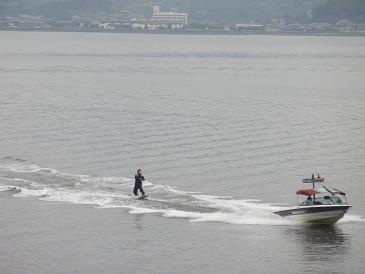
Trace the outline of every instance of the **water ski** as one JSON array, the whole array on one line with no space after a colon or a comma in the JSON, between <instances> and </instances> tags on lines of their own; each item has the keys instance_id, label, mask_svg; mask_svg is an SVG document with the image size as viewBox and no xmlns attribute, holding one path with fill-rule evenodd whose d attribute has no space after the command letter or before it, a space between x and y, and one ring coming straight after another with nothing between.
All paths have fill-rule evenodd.
<instances>
[{"instance_id":1,"label":"water ski","mask_svg":"<svg viewBox=\"0 0 365 274\"><path fill-rule=\"evenodd\" d=\"M147 195L143 195L137 198L139 200L143 200L147 198L149 196Z\"/></svg>"}]
</instances>

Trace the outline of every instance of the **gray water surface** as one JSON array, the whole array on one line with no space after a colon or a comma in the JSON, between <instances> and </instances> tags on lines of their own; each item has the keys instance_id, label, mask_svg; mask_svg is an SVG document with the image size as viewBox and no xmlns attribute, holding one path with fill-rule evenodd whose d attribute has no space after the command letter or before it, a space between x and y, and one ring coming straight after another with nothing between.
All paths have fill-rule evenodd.
<instances>
[{"instance_id":1,"label":"gray water surface","mask_svg":"<svg viewBox=\"0 0 365 274\"><path fill-rule=\"evenodd\" d=\"M318 273L362 273L364 269L363 238L365 206L363 202L365 170L365 37L231 36L214 36L72 33L0 32L0 190L14 197L13 203L29 197L47 205L50 212L60 203L90 204L100 222L117 211L123 218L123 225L115 218L121 238L105 238L106 229L94 240L101 246L110 246L113 240L128 241L122 257L115 261L121 252L116 245L102 261L97 252L89 254L91 264L109 265L104 272L113 273L122 266L125 272L180 273L284 273L312 273L313 263ZM307 187L299 182L313 173L320 173L329 185L345 191L353 207L350 213L334 227L309 227L290 223L271 213L278 207L296 203L295 190ZM139 201L132 198L133 177L137 168L141 168L147 180L145 190L151 196L149 201ZM101 272L96 268L74 267L78 273ZM61 264L55 265L58 273L70 271ZM150 257L138 268L139 257ZM86 234L94 232L91 228L80 227ZM47 273L50 268L45 267L37 273ZM163 258L176 254L166 263ZM8 224L10 229L16 229L17 225ZM137 238L147 239L141 245ZM133 233L138 222L138 234ZM140 244L138 252L133 247Z\"/></svg>"}]
</instances>

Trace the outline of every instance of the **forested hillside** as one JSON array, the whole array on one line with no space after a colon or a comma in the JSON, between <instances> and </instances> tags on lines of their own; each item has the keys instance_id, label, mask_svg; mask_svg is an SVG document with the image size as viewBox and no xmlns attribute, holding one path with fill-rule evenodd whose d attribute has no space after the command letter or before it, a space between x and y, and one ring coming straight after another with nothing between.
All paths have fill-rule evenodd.
<instances>
[{"instance_id":1,"label":"forested hillside","mask_svg":"<svg viewBox=\"0 0 365 274\"><path fill-rule=\"evenodd\" d=\"M41 14L48 16L62 17L71 15L80 12L94 12L98 11L111 12L117 12L121 10L126 10L147 16L151 11L151 6L158 3L162 9L185 11L189 13L190 19L195 21L216 22L225 22L245 20L265 20L275 16L293 15L304 14L309 10L321 3L325 3L325 0L160 0L63 0L0 0L0 15L11 15L24 13Z\"/></svg>"},{"instance_id":2,"label":"forested hillside","mask_svg":"<svg viewBox=\"0 0 365 274\"><path fill-rule=\"evenodd\" d=\"M313 20L327 22L335 22L340 20L345 19L355 22L365 22L365 0L328 0L327 3L321 6L317 7L313 10Z\"/></svg>"}]
</instances>

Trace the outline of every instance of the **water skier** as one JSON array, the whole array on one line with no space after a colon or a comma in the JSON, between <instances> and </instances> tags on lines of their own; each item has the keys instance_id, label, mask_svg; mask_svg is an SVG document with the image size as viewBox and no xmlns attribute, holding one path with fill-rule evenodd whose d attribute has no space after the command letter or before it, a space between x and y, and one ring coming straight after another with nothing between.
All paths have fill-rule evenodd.
<instances>
[{"instance_id":1,"label":"water skier","mask_svg":"<svg viewBox=\"0 0 365 274\"><path fill-rule=\"evenodd\" d=\"M142 194L141 198L142 197L146 196L144 191L142 187L142 182L146 180L142 174L141 169L139 169L138 168L137 173L135 176L135 183L133 193L136 196L138 196L138 189Z\"/></svg>"}]
</instances>

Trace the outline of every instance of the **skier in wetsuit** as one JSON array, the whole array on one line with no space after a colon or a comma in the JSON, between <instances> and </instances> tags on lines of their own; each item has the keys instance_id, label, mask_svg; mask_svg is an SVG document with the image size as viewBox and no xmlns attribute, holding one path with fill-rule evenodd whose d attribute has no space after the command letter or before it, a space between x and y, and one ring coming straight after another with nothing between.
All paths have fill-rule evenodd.
<instances>
[{"instance_id":1,"label":"skier in wetsuit","mask_svg":"<svg viewBox=\"0 0 365 274\"><path fill-rule=\"evenodd\" d=\"M137 173L135 176L135 183L133 193L136 196L138 196L137 190L138 191L139 189L142 194L142 196L145 196L145 193L142 187L142 181L145 181L145 179L143 175L142 174L141 169L139 169L138 168Z\"/></svg>"}]
</instances>

